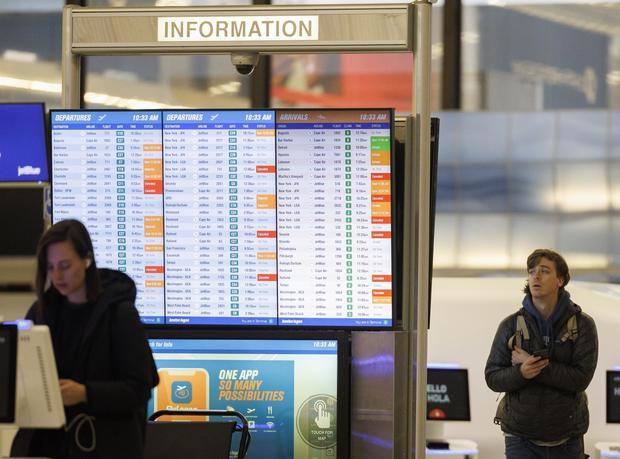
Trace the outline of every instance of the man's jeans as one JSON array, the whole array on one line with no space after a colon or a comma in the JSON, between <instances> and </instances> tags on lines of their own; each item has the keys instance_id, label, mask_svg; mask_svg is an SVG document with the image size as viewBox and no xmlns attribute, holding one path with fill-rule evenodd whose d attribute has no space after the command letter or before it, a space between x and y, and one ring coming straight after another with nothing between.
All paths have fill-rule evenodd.
<instances>
[{"instance_id":1,"label":"man's jeans","mask_svg":"<svg viewBox=\"0 0 620 459\"><path fill-rule=\"evenodd\" d=\"M523 438L515 436L505 436L505 451L507 459L584 459L583 441L583 437L577 437L569 439L568 441L558 446L552 447L539 446Z\"/></svg>"}]
</instances>

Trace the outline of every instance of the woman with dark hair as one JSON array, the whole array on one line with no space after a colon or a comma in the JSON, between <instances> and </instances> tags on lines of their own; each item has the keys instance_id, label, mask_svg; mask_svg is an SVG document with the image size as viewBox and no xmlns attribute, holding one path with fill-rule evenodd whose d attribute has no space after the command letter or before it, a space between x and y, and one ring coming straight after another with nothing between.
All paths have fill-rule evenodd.
<instances>
[{"instance_id":1,"label":"woman with dark hair","mask_svg":"<svg viewBox=\"0 0 620 459\"><path fill-rule=\"evenodd\" d=\"M65 428L57 430L21 430L14 441L12 455L58 458L124 458L139 459L144 457L143 448L147 405L152 389L158 382L156 368L135 305L136 287L133 281L122 272L97 268L91 238L85 226L77 220L64 220L51 227L42 237L37 248L36 301L25 318L50 327L60 381L61 391L67 419Z\"/></svg>"}]
</instances>

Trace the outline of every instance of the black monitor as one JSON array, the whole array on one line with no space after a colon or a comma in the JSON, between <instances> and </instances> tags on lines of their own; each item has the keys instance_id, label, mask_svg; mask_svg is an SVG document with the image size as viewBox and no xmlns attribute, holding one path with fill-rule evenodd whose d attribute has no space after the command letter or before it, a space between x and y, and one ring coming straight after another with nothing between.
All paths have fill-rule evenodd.
<instances>
[{"instance_id":1,"label":"black monitor","mask_svg":"<svg viewBox=\"0 0 620 459\"><path fill-rule=\"evenodd\" d=\"M402 287L403 283L402 274L404 248L405 184L405 166L407 127L405 118L397 118L395 122L395 137L394 141L395 149L393 173L394 195L394 234L393 241L395 248L394 291L395 317L396 322L402 320L402 307L404 300L402 293ZM430 192L429 225L429 257L428 264L429 274L433 272L434 241L438 178L439 133L440 119L432 116L431 122L430 167ZM428 276L428 326L430 329L431 311L432 275ZM418 187L414 177L413 187ZM418 194L414 192L414 199L417 199Z\"/></svg>"},{"instance_id":2,"label":"black monitor","mask_svg":"<svg viewBox=\"0 0 620 459\"><path fill-rule=\"evenodd\" d=\"M17 329L16 325L4 324L0 323L0 423L14 423L15 419L15 406L17 367Z\"/></svg>"},{"instance_id":3,"label":"black monitor","mask_svg":"<svg viewBox=\"0 0 620 459\"><path fill-rule=\"evenodd\" d=\"M347 334L343 332L314 332L304 331L268 333L259 331L214 331L193 329L180 331L151 329L147 332L161 380L149 404L149 413L162 409L195 410L201 409L238 411L248 419L252 439L247 459L257 459L271 457L333 459L348 457L349 428L348 423L348 370L349 346ZM174 420L163 416L162 420L190 421L199 419L195 416L177 416Z\"/></svg>"},{"instance_id":4,"label":"black monitor","mask_svg":"<svg viewBox=\"0 0 620 459\"><path fill-rule=\"evenodd\" d=\"M429 367L427 371L427 420L450 421L471 421L468 378L468 370L463 368L441 367Z\"/></svg>"},{"instance_id":5,"label":"black monitor","mask_svg":"<svg viewBox=\"0 0 620 459\"><path fill-rule=\"evenodd\" d=\"M0 103L0 183L39 183L49 182L47 146L45 123L45 109L43 103Z\"/></svg>"},{"instance_id":6,"label":"black monitor","mask_svg":"<svg viewBox=\"0 0 620 459\"><path fill-rule=\"evenodd\" d=\"M620 423L620 369L614 370L607 370L606 375L606 423Z\"/></svg>"}]
</instances>

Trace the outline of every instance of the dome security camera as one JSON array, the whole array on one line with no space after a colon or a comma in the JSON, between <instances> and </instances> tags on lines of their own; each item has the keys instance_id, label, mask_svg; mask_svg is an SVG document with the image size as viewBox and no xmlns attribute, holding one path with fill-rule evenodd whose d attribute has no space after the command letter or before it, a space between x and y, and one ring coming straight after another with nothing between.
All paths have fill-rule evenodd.
<instances>
[{"instance_id":1,"label":"dome security camera","mask_svg":"<svg viewBox=\"0 0 620 459\"><path fill-rule=\"evenodd\" d=\"M250 75L254 70L259 60L259 55L256 53L232 53L231 56L231 61L240 75Z\"/></svg>"}]
</instances>

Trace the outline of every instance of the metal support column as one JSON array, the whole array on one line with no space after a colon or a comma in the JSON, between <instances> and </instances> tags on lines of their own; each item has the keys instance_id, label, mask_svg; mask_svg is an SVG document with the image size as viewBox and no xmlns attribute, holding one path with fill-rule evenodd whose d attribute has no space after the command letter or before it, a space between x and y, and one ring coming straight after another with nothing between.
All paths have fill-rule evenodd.
<instances>
[{"instance_id":1,"label":"metal support column","mask_svg":"<svg viewBox=\"0 0 620 459\"><path fill-rule=\"evenodd\" d=\"M72 49L73 41L73 22L72 18L74 6L68 5L63 9L62 30L62 53L61 57L62 85L61 104L63 108L80 108L80 69L81 55L73 53Z\"/></svg>"},{"instance_id":2,"label":"metal support column","mask_svg":"<svg viewBox=\"0 0 620 459\"><path fill-rule=\"evenodd\" d=\"M416 355L415 362L410 360L409 377L413 377L415 368L415 379L410 386L409 417L410 423L415 412L415 452L410 448L408 457L422 459L426 457L426 436L425 427L426 419L427 343L428 306L429 262L430 156L431 127L430 122L430 78L431 52L431 3L426 0L417 0L415 11L416 20L415 59L415 76L412 105L415 112L415 136L416 158L418 158L418 171L417 266L417 299L410 302L410 307L416 304L417 315L409 314L409 345L410 355ZM416 245L411 243L410 253ZM412 330L416 330L414 343ZM410 396L415 388L415 397Z\"/></svg>"}]
</instances>

